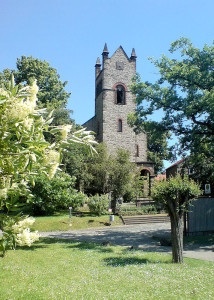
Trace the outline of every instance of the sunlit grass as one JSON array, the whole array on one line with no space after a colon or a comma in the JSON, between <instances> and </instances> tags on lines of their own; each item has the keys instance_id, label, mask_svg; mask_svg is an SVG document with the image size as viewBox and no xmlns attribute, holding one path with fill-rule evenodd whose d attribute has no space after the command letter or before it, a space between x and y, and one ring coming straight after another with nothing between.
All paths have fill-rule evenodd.
<instances>
[{"instance_id":1,"label":"sunlit grass","mask_svg":"<svg viewBox=\"0 0 214 300\"><path fill-rule=\"evenodd\" d=\"M184 259L184 265L171 264L171 256L158 253L150 253L139 250L134 251L123 247L105 247L97 244L89 243L83 243L43 238L31 248L20 248L15 251L9 250L5 258L0 258L0 299L94 299L204 299L212 299L214 296L213 281L214 275L214 263L190 259Z\"/></svg>"},{"instance_id":2,"label":"sunlit grass","mask_svg":"<svg viewBox=\"0 0 214 300\"><path fill-rule=\"evenodd\" d=\"M52 216L36 217L35 220L36 218L35 224L33 228L34 230L38 230L39 232L50 231L65 231L69 230L86 229L98 227L105 227L109 225L109 216L107 215L98 217L94 216L90 216L87 214L82 213L84 214L81 215L77 214L77 216L72 216L70 220L69 218L69 214L65 214L57 216ZM114 222L111 222L111 226L122 225L122 220L117 216L115 216L115 218Z\"/></svg>"}]
</instances>

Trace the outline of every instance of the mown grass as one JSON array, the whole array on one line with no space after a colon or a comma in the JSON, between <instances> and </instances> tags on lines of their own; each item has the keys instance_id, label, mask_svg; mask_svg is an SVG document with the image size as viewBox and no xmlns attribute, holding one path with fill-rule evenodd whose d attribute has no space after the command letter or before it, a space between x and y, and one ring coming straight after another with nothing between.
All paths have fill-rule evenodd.
<instances>
[{"instance_id":1,"label":"mown grass","mask_svg":"<svg viewBox=\"0 0 214 300\"><path fill-rule=\"evenodd\" d=\"M214 295L213 283L214 273L214 263L190 259L184 259L184 265L171 264L171 256L158 253L145 252L141 250L131 250L127 248L116 246L105 247L97 244L73 242L65 240L43 238L31 248L19 248L15 251L8 251L5 258L0 258L0 299L85 299L204 299L213 299Z\"/></svg>"},{"instance_id":2,"label":"mown grass","mask_svg":"<svg viewBox=\"0 0 214 300\"><path fill-rule=\"evenodd\" d=\"M35 223L33 227L33 230L38 230L39 232L50 231L66 231L70 230L87 229L98 227L105 227L109 225L109 217L108 215L100 216L101 217L93 216L90 215L86 212L82 213L80 213L72 216L70 221L69 217L69 213L56 216L48 216L38 217L34 218L36 219ZM117 216L113 217L115 218L114 222L111 222L111 226L122 225L122 220Z\"/></svg>"}]
</instances>

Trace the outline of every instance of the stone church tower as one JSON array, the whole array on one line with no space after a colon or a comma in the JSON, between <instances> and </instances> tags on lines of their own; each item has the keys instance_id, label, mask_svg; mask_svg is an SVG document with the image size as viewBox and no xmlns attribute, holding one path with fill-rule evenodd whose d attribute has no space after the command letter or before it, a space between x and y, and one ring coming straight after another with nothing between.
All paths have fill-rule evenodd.
<instances>
[{"instance_id":1,"label":"stone church tower","mask_svg":"<svg viewBox=\"0 0 214 300\"><path fill-rule=\"evenodd\" d=\"M82 125L88 129L95 132L98 142L104 142L107 146L108 153L115 153L118 147L130 151L130 162L135 162L139 167L142 166L145 171L147 170L150 175L153 175L153 163L147 162L147 135L143 133L136 135L131 127L128 126L127 121L127 114L135 111L136 107L134 100L135 96L131 92L129 88L132 79L136 74L136 56L135 51L133 48L130 59L121 46L117 49L110 58L109 54L106 43L102 55L102 67L98 57L95 67L95 116Z\"/></svg>"}]
</instances>

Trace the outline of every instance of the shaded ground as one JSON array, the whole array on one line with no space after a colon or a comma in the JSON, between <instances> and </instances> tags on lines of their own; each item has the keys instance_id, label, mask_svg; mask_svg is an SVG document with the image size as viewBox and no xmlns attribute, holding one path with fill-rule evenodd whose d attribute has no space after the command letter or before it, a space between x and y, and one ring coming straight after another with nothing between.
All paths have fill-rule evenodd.
<instances>
[{"instance_id":1,"label":"shaded ground","mask_svg":"<svg viewBox=\"0 0 214 300\"><path fill-rule=\"evenodd\" d=\"M44 237L61 238L66 239L64 238L71 239L77 241L85 241L92 242L101 243L109 241L113 245L127 246L131 246L142 249L142 250L153 251L171 254L171 247L161 246L158 240L152 237L170 237L170 223L157 223L153 224L132 225L126 226L110 227L103 229L95 229L67 231L51 232L41 232L40 235ZM206 260L214 262L214 245L197 244L192 245L184 245L184 257L194 258L199 259Z\"/></svg>"}]
</instances>

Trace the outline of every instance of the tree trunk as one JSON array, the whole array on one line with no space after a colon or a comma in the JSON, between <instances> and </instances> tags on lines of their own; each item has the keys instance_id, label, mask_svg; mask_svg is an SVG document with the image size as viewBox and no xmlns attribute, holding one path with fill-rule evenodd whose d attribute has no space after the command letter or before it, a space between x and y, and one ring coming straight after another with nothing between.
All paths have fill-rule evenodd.
<instances>
[{"instance_id":1,"label":"tree trunk","mask_svg":"<svg viewBox=\"0 0 214 300\"><path fill-rule=\"evenodd\" d=\"M177 214L173 215L170 214L171 225L171 229L172 247L172 257L173 263L183 263L183 213Z\"/></svg>"}]
</instances>

